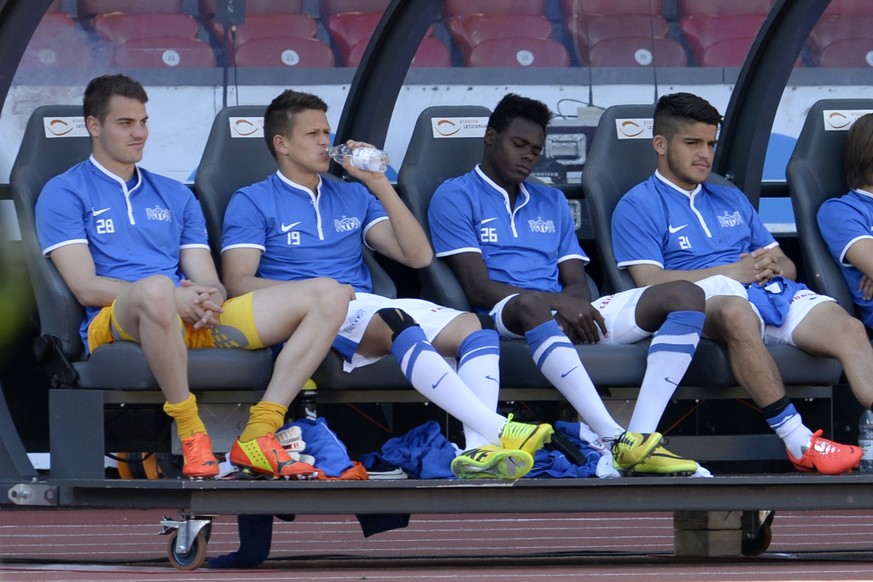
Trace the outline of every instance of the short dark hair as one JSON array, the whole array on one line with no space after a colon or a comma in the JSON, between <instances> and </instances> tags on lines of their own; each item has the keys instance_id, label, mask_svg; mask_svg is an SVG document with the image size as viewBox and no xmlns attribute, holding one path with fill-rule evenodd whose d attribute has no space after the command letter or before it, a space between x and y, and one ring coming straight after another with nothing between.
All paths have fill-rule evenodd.
<instances>
[{"instance_id":1,"label":"short dark hair","mask_svg":"<svg viewBox=\"0 0 873 582\"><path fill-rule=\"evenodd\" d=\"M851 189L857 189L873 185L873 114L866 114L856 120L849 130L846 140L845 151L845 172L847 185Z\"/></svg>"},{"instance_id":2,"label":"short dark hair","mask_svg":"<svg viewBox=\"0 0 873 582\"><path fill-rule=\"evenodd\" d=\"M327 113L328 106L321 98L315 95L288 89L284 91L272 101L266 110L264 117L264 137L270 152L275 157L276 153L273 144L273 137L277 135L288 135L293 125L293 115L308 110L319 110Z\"/></svg>"},{"instance_id":3,"label":"short dark hair","mask_svg":"<svg viewBox=\"0 0 873 582\"><path fill-rule=\"evenodd\" d=\"M91 80L85 90L83 101L83 114L86 119L93 116L102 124L105 120L109 110L109 102L112 96L116 95L137 100L144 105L148 100L147 92L139 82L127 76L121 74L100 76Z\"/></svg>"},{"instance_id":4,"label":"short dark hair","mask_svg":"<svg viewBox=\"0 0 873 582\"><path fill-rule=\"evenodd\" d=\"M502 98L495 108L488 121L488 127L492 128L498 133L502 132L509 126L513 119L520 117L528 120L542 127L544 133L553 115L545 104L537 100L520 96L516 94L510 93Z\"/></svg>"},{"instance_id":5,"label":"short dark hair","mask_svg":"<svg viewBox=\"0 0 873 582\"><path fill-rule=\"evenodd\" d=\"M663 96L658 100L655 109L653 128L653 135L661 135L671 140L678 130L681 124L699 122L718 127L722 122L722 117L718 110L707 101L699 96L689 93L681 92Z\"/></svg>"}]
</instances>

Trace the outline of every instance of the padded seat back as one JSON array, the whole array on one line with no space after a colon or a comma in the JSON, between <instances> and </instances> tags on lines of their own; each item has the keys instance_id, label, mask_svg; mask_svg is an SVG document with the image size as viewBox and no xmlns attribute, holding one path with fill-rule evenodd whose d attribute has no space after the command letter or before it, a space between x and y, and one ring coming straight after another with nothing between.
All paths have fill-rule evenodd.
<instances>
[{"instance_id":1,"label":"padded seat back","mask_svg":"<svg viewBox=\"0 0 873 582\"><path fill-rule=\"evenodd\" d=\"M238 189L262 180L276 172L278 168L275 160L270 153L263 137L263 116L266 106L233 106L222 109L215 117L195 179L195 189L204 210L210 242L216 262L220 266L221 233L226 208L232 196ZM365 247L364 257L373 279L374 293L389 297L396 297L396 288L390 277L376 261L371 251ZM336 179L326 174L324 179Z\"/></svg>"},{"instance_id":2,"label":"padded seat back","mask_svg":"<svg viewBox=\"0 0 873 582\"><path fill-rule=\"evenodd\" d=\"M84 125L81 105L53 105L36 108L26 126L21 145L11 171L10 183L27 264L29 269L38 310L42 335L50 334L58 337L65 353L78 360L85 352L78 331L85 314L84 310L73 295L50 260L43 256L35 226L35 205L42 188L50 179L89 157L91 150L90 138Z\"/></svg>"},{"instance_id":3,"label":"padded seat back","mask_svg":"<svg viewBox=\"0 0 873 582\"><path fill-rule=\"evenodd\" d=\"M483 138L490 110L482 106L433 106L423 110L416 121L405 156L398 175L398 185L407 204L430 238L427 215L429 205L435 189L447 179L459 176L473 169L481 160L484 149ZM469 311L470 304L450 268L440 259L435 258L428 267L419 271L422 285L421 294L425 298L439 304ZM481 131L471 132L462 128L463 123L481 125Z\"/></svg>"},{"instance_id":4,"label":"padded seat back","mask_svg":"<svg viewBox=\"0 0 873 582\"><path fill-rule=\"evenodd\" d=\"M873 99L828 99L816 102L810 109L787 167L786 176L795 217L796 228L803 257L807 283L815 290L835 298L850 313L855 312L851 294L838 266L832 257L819 231L816 216L819 208L826 199L846 194L849 190L845 180L844 159L847 131L858 114L873 111Z\"/></svg>"}]
</instances>

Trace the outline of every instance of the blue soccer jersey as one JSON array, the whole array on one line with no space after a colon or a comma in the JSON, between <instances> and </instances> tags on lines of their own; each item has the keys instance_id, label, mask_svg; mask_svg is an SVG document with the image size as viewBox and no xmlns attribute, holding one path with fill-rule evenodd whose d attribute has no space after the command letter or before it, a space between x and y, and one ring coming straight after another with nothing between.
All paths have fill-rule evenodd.
<instances>
[{"instance_id":1,"label":"blue soccer jersey","mask_svg":"<svg viewBox=\"0 0 873 582\"><path fill-rule=\"evenodd\" d=\"M448 180L438 187L429 206L428 219L436 257L443 257L466 252L476 252L481 254L492 280L525 289L546 292L561 292L558 263L570 259L589 260L579 245L572 216L565 195L556 188L532 182L523 182L514 208L510 208L509 195L478 168L460 177Z\"/></svg>"},{"instance_id":2,"label":"blue soccer jersey","mask_svg":"<svg viewBox=\"0 0 873 582\"><path fill-rule=\"evenodd\" d=\"M277 173L264 180L234 193L226 211L222 239L222 252L235 248L257 248L262 254L257 273L259 277L276 280L299 280L317 277L330 277L361 292L372 292L372 279L363 259L362 244L370 227L388 217L381 203L362 184L320 180L317 194Z\"/></svg>"},{"instance_id":3,"label":"blue soccer jersey","mask_svg":"<svg viewBox=\"0 0 873 582\"><path fill-rule=\"evenodd\" d=\"M47 182L36 203L36 227L44 254L69 244L87 244L93 258L97 275L132 282L161 273L179 284L183 277L180 271L180 250L184 248L209 248L204 216L198 202L189 188L179 182L138 168L133 181L126 183L105 169L92 157ZM88 306L86 320L82 327L83 333L99 308Z\"/></svg>"},{"instance_id":4,"label":"blue soccer jersey","mask_svg":"<svg viewBox=\"0 0 873 582\"><path fill-rule=\"evenodd\" d=\"M624 195L616 207L612 220L612 234L615 256L619 269L640 264L656 265L666 270L697 270L738 262L741 254L762 248L770 248L778 245L744 194L735 187L703 183L690 193L680 189L656 174Z\"/></svg>"},{"instance_id":5,"label":"blue soccer jersey","mask_svg":"<svg viewBox=\"0 0 873 582\"><path fill-rule=\"evenodd\" d=\"M847 261L846 255L850 247L859 240L873 238L873 194L860 190L855 190L839 198L829 199L822 204L817 215L818 226L831 254L840 267L864 322L867 326L873 328L873 301L865 300L859 289L860 281L863 274L860 270Z\"/></svg>"}]
</instances>

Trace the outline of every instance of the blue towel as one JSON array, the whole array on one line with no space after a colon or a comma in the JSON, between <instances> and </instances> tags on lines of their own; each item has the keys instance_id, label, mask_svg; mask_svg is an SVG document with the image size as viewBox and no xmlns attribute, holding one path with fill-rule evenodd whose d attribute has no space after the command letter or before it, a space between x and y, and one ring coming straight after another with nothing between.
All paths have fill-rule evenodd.
<instances>
[{"instance_id":1,"label":"blue towel","mask_svg":"<svg viewBox=\"0 0 873 582\"><path fill-rule=\"evenodd\" d=\"M313 456L316 460L314 466L323 472L328 477L338 477L353 466L346 447L328 426L324 418L319 417L315 420L309 419L303 419L287 423L279 429L282 430L294 426L301 428L301 438L306 444L304 453Z\"/></svg>"},{"instance_id":2,"label":"blue towel","mask_svg":"<svg viewBox=\"0 0 873 582\"><path fill-rule=\"evenodd\" d=\"M383 444L380 452L375 452L362 456L360 461L368 469L379 467L401 467L411 478L430 479L447 479L455 478L449 467L456 454L456 450L441 432L440 425L435 421L429 421L411 430L404 435L390 439Z\"/></svg>"},{"instance_id":3,"label":"blue towel","mask_svg":"<svg viewBox=\"0 0 873 582\"><path fill-rule=\"evenodd\" d=\"M765 324L779 326L783 324L794 296L798 291L808 289L805 285L779 276L771 278L765 285L752 284L747 287L749 301L757 308Z\"/></svg>"},{"instance_id":4,"label":"blue towel","mask_svg":"<svg viewBox=\"0 0 873 582\"><path fill-rule=\"evenodd\" d=\"M585 465L577 465L572 462L562 453L558 451L542 449L536 453L533 468L525 477L586 478L595 476L597 464L601 456L599 452L592 448L584 441L579 438L579 430L580 424L563 421L558 421L554 424L554 428L574 444L584 455L587 461Z\"/></svg>"}]
</instances>

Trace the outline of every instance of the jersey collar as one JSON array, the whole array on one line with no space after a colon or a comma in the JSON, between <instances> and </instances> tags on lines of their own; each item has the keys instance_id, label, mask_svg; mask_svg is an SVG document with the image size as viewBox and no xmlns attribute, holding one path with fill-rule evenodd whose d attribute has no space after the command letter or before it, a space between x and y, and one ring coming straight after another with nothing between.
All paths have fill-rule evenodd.
<instances>
[{"instance_id":1,"label":"jersey collar","mask_svg":"<svg viewBox=\"0 0 873 582\"><path fill-rule=\"evenodd\" d=\"M136 164L134 167L136 180L134 186L128 189L127 183L124 180L107 169L100 164L92 154L88 160L103 174L120 185L125 193L128 194L132 193L140 187L142 183L142 176L139 168Z\"/></svg>"},{"instance_id":2,"label":"jersey collar","mask_svg":"<svg viewBox=\"0 0 873 582\"><path fill-rule=\"evenodd\" d=\"M873 193L870 192L859 188L857 189L853 189L852 191L861 196L865 197L869 199L873 199Z\"/></svg>"},{"instance_id":3,"label":"jersey collar","mask_svg":"<svg viewBox=\"0 0 873 582\"><path fill-rule=\"evenodd\" d=\"M665 184L672 188L686 197L690 199L694 198L698 194L703 187L699 184L693 189L689 191L682 188L675 184L671 181L665 177L657 170L655 170L655 177Z\"/></svg>"},{"instance_id":4,"label":"jersey collar","mask_svg":"<svg viewBox=\"0 0 873 582\"><path fill-rule=\"evenodd\" d=\"M509 196L505 189L498 185L487 176L481 169L481 165L477 164L475 170L479 177L504 197L508 208L509 204ZM523 206L530 200L530 194L524 182L519 184L519 189L522 199L521 204L516 204L516 208Z\"/></svg>"},{"instance_id":5,"label":"jersey collar","mask_svg":"<svg viewBox=\"0 0 873 582\"><path fill-rule=\"evenodd\" d=\"M300 184L288 178L279 170L277 170L276 174L281 181L290 187L301 190L308 193L313 199L317 198L320 194L320 189L323 181L320 175L318 183L316 188L316 192L314 192L306 186Z\"/></svg>"}]
</instances>

